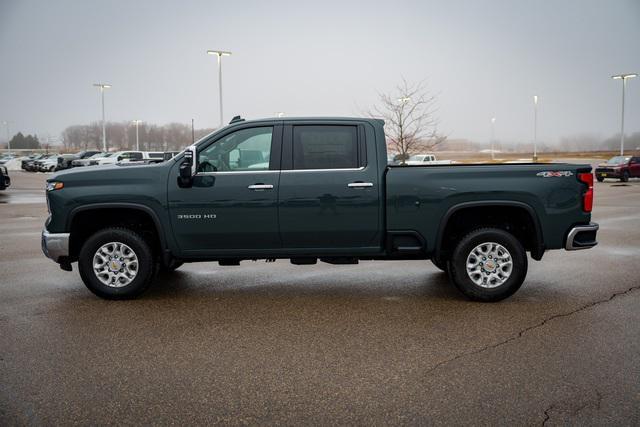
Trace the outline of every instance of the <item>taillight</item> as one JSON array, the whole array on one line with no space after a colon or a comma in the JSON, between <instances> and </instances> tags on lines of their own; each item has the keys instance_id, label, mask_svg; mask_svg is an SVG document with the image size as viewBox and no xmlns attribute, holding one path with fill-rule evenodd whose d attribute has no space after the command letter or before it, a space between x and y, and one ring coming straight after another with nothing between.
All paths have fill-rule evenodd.
<instances>
[{"instance_id":1,"label":"taillight","mask_svg":"<svg viewBox=\"0 0 640 427\"><path fill-rule=\"evenodd\" d=\"M583 194L583 210L586 212L591 212L593 205L593 192L594 194L593 185L593 173L578 173L578 178L581 182L586 183L588 187L587 191Z\"/></svg>"}]
</instances>

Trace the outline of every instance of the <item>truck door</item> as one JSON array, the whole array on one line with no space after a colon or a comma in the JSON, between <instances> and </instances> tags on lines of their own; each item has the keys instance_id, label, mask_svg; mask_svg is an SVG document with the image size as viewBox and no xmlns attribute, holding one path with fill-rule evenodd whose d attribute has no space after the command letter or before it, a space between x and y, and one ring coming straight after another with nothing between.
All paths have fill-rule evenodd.
<instances>
[{"instance_id":1,"label":"truck door","mask_svg":"<svg viewBox=\"0 0 640 427\"><path fill-rule=\"evenodd\" d=\"M283 153L279 192L279 217L281 241L284 249L312 249L316 252L327 248L326 254L350 248L352 253L371 252L381 248L380 212L380 187L376 159L375 140L367 141L364 125L353 122L292 122L285 122L283 138Z\"/></svg>"},{"instance_id":2,"label":"truck door","mask_svg":"<svg viewBox=\"0 0 640 427\"><path fill-rule=\"evenodd\" d=\"M181 250L188 254L223 254L231 252L238 254L245 250L252 253L261 250L277 249L281 247L278 230L277 201L282 125L248 125L237 126L210 143L199 143L197 155L197 171L191 188L181 188L177 186L178 161L168 182L168 199L174 235Z\"/></svg>"},{"instance_id":3,"label":"truck door","mask_svg":"<svg viewBox=\"0 0 640 427\"><path fill-rule=\"evenodd\" d=\"M633 157L630 159L629 166L629 173L630 177L640 177L640 157Z\"/></svg>"}]
</instances>

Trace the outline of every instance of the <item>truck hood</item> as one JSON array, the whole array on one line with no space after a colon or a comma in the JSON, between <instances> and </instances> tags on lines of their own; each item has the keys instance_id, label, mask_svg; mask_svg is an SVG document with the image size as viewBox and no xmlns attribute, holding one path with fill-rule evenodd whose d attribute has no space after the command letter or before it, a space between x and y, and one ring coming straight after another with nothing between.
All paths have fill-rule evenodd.
<instances>
[{"instance_id":1,"label":"truck hood","mask_svg":"<svg viewBox=\"0 0 640 427\"><path fill-rule=\"evenodd\" d=\"M66 184L97 185L125 185L134 184L151 179L157 179L159 173L161 174L166 170L171 167L172 161L159 164L134 166L107 165L65 170L58 172L46 181L60 181Z\"/></svg>"},{"instance_id":2,"label":"truck hood","mask_svg":"<svg viewBox=\"0 0 640 427\"><path fill-rule=\"evenodd\" d=\"M615 164L601 163L596 166L599 168L620 168L626 166L626 164Z\"/></svg>"}]
</instances>

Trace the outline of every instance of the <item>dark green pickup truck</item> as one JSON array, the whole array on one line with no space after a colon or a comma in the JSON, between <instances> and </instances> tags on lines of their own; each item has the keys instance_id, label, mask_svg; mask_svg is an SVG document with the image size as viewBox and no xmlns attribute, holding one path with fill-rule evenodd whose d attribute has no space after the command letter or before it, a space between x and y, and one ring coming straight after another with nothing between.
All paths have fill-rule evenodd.
<instances>
[{"instance_id":1,"label":"dark green pickup truck","mask_svg":"<svg viewBox=\"0 0 640 427\"><path fill-rule=\"evenodd\" d=\"M362 260L432 260L466 296L476 300L495 301L511 296L523 283L527 270L527 252L538 261L548 249L583 249L595 246L598 225L590 222L593 197L593 176L589 165L549 164L388 166L383 121L374 119L323 118L276 119L249 121L236 118L226 127L207 136L172 159L156 165L92 167L58 173L47 181L47 200L50 213L42 237L43 252L67 271L76 260L82 279L92 292L107 299L132 298L145 290L158 272L171 271L185 262L217 261L222 265L238 265L242 260L287 259L298 265L315 264L318 260L332 264L352 264Z\"/></svg>"}]
</instances>

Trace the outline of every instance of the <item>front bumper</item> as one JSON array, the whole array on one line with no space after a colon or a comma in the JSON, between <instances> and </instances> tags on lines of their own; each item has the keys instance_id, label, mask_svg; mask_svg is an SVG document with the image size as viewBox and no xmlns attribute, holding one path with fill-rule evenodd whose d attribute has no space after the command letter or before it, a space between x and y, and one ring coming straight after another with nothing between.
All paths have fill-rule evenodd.
<instances>
[{"instance_id":1,"label":"front bumper","mask_svg":"<svg viewBox=\"0 0 640 427\"><path fill-rule=\"evenodd\" d=\"M41 244L44 255L56 262L60 262L61 257L69 257L69 243L70 233L49 233L45 228L42 232Z\"/></svg>"},{"instance_id":2,"label":"front bumper","mask_svg":"<svg viewBox=\"0 0 640 427\"><path fill-rule=\"evenodd\" d=\"M595 173L596 177L603 178L621 178L623 173L619 170L596 170Z\"/></svg>"},{"instance_id":3,"label":"front bumper","mask_svg":"<svg viewBox=\"0 0 640 427\"><path fill-rule=\"evenodd\" d=\"M588 225L581 225L573 227L568 233L565 245L565 250L578 250L591 248L597 245L596 236L599 226L597 223L591 223Z\"/></svg>"}]
</instances>

